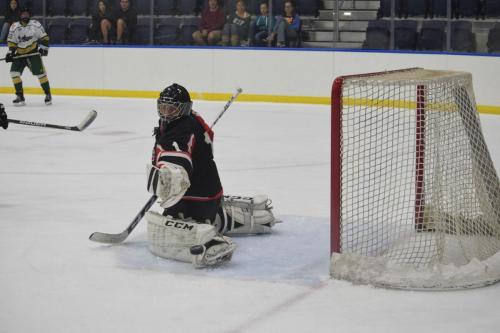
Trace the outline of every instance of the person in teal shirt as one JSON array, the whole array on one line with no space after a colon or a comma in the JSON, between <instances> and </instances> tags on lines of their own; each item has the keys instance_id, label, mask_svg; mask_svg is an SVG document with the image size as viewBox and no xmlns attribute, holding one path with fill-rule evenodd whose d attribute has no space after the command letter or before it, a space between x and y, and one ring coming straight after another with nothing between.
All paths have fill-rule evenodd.
<instances>
[{"instance_id":1,"label":"person in teal shirt","mask_svg":"<svg viewBox=\"0 0 500 333\"><path fill-rule=\"evenodd\" d=\"M274 24L274 20L271 16L270 20L269 10L267 2L262 2L259 7L260 13L251 23L250 25L248 42L249 46L266 46L268 43L268 37L273 28Z\"/></svg>"}]
</instances>

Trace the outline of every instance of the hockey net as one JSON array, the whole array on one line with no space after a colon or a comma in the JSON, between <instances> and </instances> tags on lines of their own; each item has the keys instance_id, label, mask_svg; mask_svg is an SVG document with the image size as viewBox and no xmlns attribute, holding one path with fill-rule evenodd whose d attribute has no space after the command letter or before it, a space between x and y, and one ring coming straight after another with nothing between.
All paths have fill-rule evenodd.
<instances>
[{"instance_id":1,"label":"hockey net","mask_svg":"<svg viewBox=\"0 0 500 333\"><path fill-rule=\"evenodd\" d=\"M482 133L472 87L472 76L468 73L415 68L388 72L339 77L335 80L332 91L331 256L330 272L333 277L354 282L392 288L415 289L438 289L471 288L490 284L500 280L500 184Z\"/></svg>"}]
</instances>

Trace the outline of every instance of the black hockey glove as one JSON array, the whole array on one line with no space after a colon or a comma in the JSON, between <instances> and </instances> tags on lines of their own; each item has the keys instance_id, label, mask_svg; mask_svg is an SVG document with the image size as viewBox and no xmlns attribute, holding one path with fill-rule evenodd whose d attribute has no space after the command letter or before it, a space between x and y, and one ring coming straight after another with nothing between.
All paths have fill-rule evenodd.
<instances>
[{"instance_id":1,"label":"black hockey glove","mask_svg":"<svg viewBox=\"0 0 500 333\"><path fill-rule=\"evenodd\" d=\"M13 60L14 56L14 52L10 52L8 53L7 53L5 57L5 61L8 63L9 62L13 62L14 58Z\"/></svg>"},{"instance_id":2,"label":"black hockey glove","mask_svg":"<svg viewBox=\"0 0 500 333\"><path fill-rule=\"evenodd\" d=\"M4 106L0 102L0 126L7 130L8 126L8 121L7 114L6 114Z\"/></svg>"},{"instance_id":3,"label":"black hockey glove","mask_svg":"<svg viewBox=\"0 0 500 333\"><path fill-rule=\"evenodd\" d=\"M38 51L39 52L41 56L48 56L48 48L44 48L40 47Z\"/></svg>"}]
</instances>

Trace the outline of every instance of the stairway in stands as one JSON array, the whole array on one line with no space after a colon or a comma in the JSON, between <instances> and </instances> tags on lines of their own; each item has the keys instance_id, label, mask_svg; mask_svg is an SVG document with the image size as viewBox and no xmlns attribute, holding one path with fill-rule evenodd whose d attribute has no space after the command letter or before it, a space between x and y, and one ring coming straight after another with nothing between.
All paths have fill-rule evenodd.
<instances>
[{"instance_id":1,"label":"stairway in stands","mask_svg":"<svg viewBox=\"0 0 500 333\"><path fill-rule=\"evenodd\" d=\"M304 39L302 43L302 47L326 48L330 47L337 48L361 48L362 44L365 39L368 22L370 20L376 19L377 11L380 6L380 0L353 0L339 1L339 15L338 20L335 16L335 0L323 0L323 9L320 10L319 17L313 20L308 21L303 27L304 35ZM336 32L337 20L339 27L339 33Z\"/></svg>"}]
</instances>

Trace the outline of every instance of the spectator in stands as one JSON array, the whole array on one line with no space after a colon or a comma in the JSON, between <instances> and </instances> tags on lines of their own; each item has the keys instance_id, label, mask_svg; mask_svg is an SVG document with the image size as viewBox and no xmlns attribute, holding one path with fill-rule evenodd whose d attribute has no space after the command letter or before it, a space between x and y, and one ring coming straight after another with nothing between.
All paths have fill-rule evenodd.
<instances>
[{"instance_id":1,"label":"spectator in stands","mask_svg":"<svg viewBox=\"0 0 500 333\"><path fill-rule=\"evenodd\" d=\"M0 42L4 42L6 38L10 28L11 24L17 21L19 21L19 15L20 17L18 2L17 0L11 0L7 6L4 13L4 21L0 35Z\"/></svg>"},{"instance_id":2,"label":"spectator in stands","mask_svg":"<svg viewBox=\"0 0 500 333\"><path fill-rule=\"evenodd\" d=\"M100 41L105 44L109 44L109 35L112 28L112 23L114 20L111 11L104 0L100 0L97 4L97 8L92 11L92 22L91 26L89 40Z\"/></svg>"},{"instance_id":3,"label":"spectator in stands","mask_svg":"<svg viewBox=\"0 0 500 333\"><path fill-rule=\"evenodd\" d=\"M240 46L240 41L247 40L249 33L249 28L251 19L251 15L246 9L246 3L242 0L238 0L236 3L236 11L230 14L227 19L223 29L222 38L222 45L227 47L230 43L233 46Z\"/></svg>"},{"instance_id":4,"label":"spectator in stands","mask_svg":"<svg viewBox=\"0 0 500 333\"><path fill-rule=\"evenodd\" d=\"M273 32L269 37L269 43L271 44L277 36L277 47L283 47L290 46L290 42L295 41L299 38L299 34L301 29L301 20L299 15L295 12L295 8L292 1L284 1L284 10L282 15L277 17L277 20Z\"/></svg>"},{"instance_id":5,"label":"spectator in stands","mask_svg":"<svg viewBox=\"0 0 500 333\"><path fill-rule=\"evenodd\" d=\"M199 30L195 31L192 36L194 40L197 45L213 45L217 44L220 40L222 31L225 21L224 13L217 0L208 0L208 6L202 12L201 16L201 20Z\"/></svg>"},{"instance_id":6,"label":"spectator in stands","mask_svg":"<svg viewBox=\"0 0 500 333\"><path fill-rule=\"evenodd\" d=\"M267 45L268 38L270 31L272 31L274 23L274 19L270 19L269 14L269 10L267 1L260 3L259 9L260 13L255 19L251 21L249 31L248 45L252 46L254 45L259 46L263 46Z\"/></svg>"},{"instance_id":7,"label":"spectator in stands","mask_svg":"<svg viewBox=\"0 0 500 333\"><path fill-rule=\"evenodd\" d=\"M137 24L137 11L131 5L130 0L120 0L119 6L115 13L116 24L117 44L132 43L134 40L135 35L135 31Z\"/></svg>"}]
</instances>

